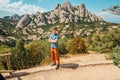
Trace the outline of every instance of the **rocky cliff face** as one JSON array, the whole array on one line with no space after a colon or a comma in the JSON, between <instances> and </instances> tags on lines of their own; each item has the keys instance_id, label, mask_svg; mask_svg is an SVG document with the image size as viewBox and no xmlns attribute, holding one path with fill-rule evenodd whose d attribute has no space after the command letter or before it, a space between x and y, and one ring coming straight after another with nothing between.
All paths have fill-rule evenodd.
<instances>
[{"instance_id":1,"label":"rocky cliff face","mask_svg":"<svg viewBox=\"0 0 120 80\"><path fill-rule=\"evenodd\" d=\"M25 15L24 15L20 21L18 23L16 27L21 27L21 28L27 25L31 22L31 19L29 15L27 14Z\"/></svg>"},{"instance_id":2,"label":"rocky cliff face","mask_svg":"<svg viewBox=\"0 0 120 80\"><path fill-rule=\"evenodd\" d=\"M18 22L17 27L32 26L34 27L44 25L58 23L56 22L63 23L67 23L72 22L79 23L80 21L91 22L99 21L103 21L103 19L99 16L97 16L89 11L88 9L87 11L85 4L83 4L83 3L78 6L72 6L70 2L67 2L65 3L61 5L62 4L57 4L57 5L54 10L53 10L49 12L42 13L38 12L32 15L24 15L20 21Z\"/></svg>"}]
</instances>

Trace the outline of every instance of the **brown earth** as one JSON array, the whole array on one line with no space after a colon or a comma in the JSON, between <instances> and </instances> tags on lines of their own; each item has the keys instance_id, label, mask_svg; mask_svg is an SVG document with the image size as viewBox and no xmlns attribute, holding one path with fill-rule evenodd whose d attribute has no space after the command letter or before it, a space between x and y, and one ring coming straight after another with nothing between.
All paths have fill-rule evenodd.
<instances>
[{"instance_id":1,"label":"brown earth","mask_svg":"<svg viewBox=\"0 0 120 80\"><path fill-rule=\"evenodd\" d=\"M87 54L85 55L79 55L63 57L61 59L61 66L59 70L55 70L55 67L47 66L41 67L37 67L23 70L17 71L11 76L10 76L7 74L3 74L6 78L8 80L120 80L120 69L113 64L112 60L106 60L106 58L108 59L106 54Z\"/></svg>"}]
</instances>

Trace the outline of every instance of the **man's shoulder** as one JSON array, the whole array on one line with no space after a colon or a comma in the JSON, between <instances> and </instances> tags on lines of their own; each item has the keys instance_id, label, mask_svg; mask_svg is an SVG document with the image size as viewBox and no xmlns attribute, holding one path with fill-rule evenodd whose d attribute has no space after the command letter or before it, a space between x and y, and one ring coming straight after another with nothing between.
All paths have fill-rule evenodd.
<instances>
[{"instance_id":1,"label":"man's shoulder","mask_svg":"<svg viewBox=\"0 0 120 80\"><path fill-rule=\"evenodd\" d=\"M57 34L56 32L56 36L59 36L58 32Z\"/></svg>"},{"instance_id":2,"label":"man's shoulder","mask_svg":"<svg viewBox=\"0 0 120 80\"><path fill-rule=\"evenodd\" d=\"M58 32L55 36L58 38L59 36Z\"/></svg>"}]
</instances>

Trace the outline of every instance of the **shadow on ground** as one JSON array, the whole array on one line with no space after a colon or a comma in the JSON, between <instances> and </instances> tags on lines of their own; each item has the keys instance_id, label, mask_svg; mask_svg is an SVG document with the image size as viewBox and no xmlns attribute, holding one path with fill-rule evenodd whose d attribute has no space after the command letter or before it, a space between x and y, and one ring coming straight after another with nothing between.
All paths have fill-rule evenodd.
<instances>
[{"instance_id":1,"label":"shadow on ground","mask_svg":"<svg viewBox=\"0 0 120 80\"><path fill-rule=\"evenodd\" d=\"M24 80L20 77L27 75L31 74L30 73L24 72L20 72L16 73L11 74L13 75L5 76L5 79L17 78L17 80ZM60 67L62 68L73 69L77 69L79 66L79 64L73 63L67 63L65 64L61 64ZM33 72L35 73L40 72L42 71L36 71L38 72ZM1 79L0 78L0 80L1 80Z\"/></svg>"},{"instance_id":2,"label":"shadow on ground","mask_svg":"<svg viewBox=\"0 0 120 80\"><path fill-rule=\"evenodd\" d=\"M79 64L73 63L68 63L66 64L61 64L60 67L62 68L66 68L77 69L79 66Z\"/></svg>"}]
</instances>

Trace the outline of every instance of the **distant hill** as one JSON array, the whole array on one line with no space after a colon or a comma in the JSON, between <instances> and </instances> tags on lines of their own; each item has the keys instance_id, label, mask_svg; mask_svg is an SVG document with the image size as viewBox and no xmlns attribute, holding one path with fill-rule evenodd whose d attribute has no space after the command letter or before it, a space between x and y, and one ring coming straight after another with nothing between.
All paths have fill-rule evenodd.
<instances>
[{"instance_id":1,"label":"distant hill","mask_svg":"<svg viewBox=\"0 0 120 80\"><path fill-rule=\"evenodd\" d=\"M23 17L18 15L19 14L13 14L15 15L8 16L4 16L3 19L10 20L18 20L18 21Z\"/></svg>"},{"instance_id":2,"label":"distant hill","mask_svg":"<svg viewBox=\"0 0 120 80\"><path fill-rule=\"evenodd\" d=\"M13 33L12 33L16 26L17 22L18 21L12 20L8 20L0 18L0 45L3 44L11 45L12 47L13 43L12 41L15 40L14 35Z\"/></svg>"},{"instance_id":3,"label":"distant hill","mask_svg":"<svg viewBox=\"0 0 120 80\"><path fill-rule=\"evenodd\" d=\"M60 36L60 39L69 38L77 37L78 36L85 37L93 35L93 33L101 33L112 30L114 31L114 29L120 30L118 29L120 29L120 25L118 24L110 23L102 21L104 22L99 22L99 21L97 22L88 22L72 23L59 23L47 25L39 26L35 27L29 26L22 28L16 28L13 33L16 34L20 35L20 36L26 40L37 40L44 39L48 39L48 38L51 33L51 31L53 27L57 27L58 28L58 32ZM114 27L115 25L115 29Z\"/></svg>"},{"instance_id":4,"label":"distant hill","mask_svg":"<svg viewBox=\"0 0 120 80\"><path fill-rule=\"evenodd\" d=\"M8 20L2 19L0 17L0 35L7 36L11 34L11 33L15 28L17 21L12 20Z\"/></svg>"}]
</instances>

